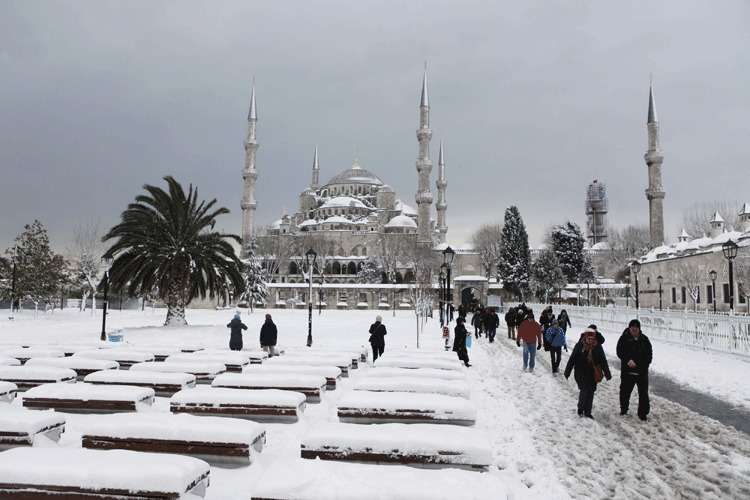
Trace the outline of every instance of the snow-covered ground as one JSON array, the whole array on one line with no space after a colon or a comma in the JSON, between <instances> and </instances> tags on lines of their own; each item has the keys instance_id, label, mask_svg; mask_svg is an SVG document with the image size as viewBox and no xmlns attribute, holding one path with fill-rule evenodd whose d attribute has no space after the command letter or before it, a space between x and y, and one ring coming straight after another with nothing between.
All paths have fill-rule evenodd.
<instances>
[{"instance_id":1,"label":"snow-covered ground","mask_svg":"<svg viewBox=\"0 0 750 500\"><path fill-rule=\"evenodd\" d=\"M613 370L614 379L599 386L594 403L595 421L579 418L575 413L577 393L574 382L550 375L544 352L535 374L522 373L520 351L499 332L496 344L487 344L484 338L476 342L470 353L473 366L465 371L471 387L471 400L477 405L476 429L488 436L492 448L493 466L487 474L504 484L510 499L670 498L750 498L750 441L747 436L667 400L653 396L651 419L645 424L633 417L619 417L617 395L619 373ZM236 469L212 468L207 500L247 499L271 475L270 471L299 465L300 441L311 428L336 421L336 402L373 369L365 366L340 381L336 391L325 393L322 403L308 405L300 422L293 424L267 424L268 444L252 466ZM161 328L165 311L114 311L108 317L108 328L124 328L126 341L138 345L199 345L225 348L229 340L226 325L234 311L189 310L189 328ZM95 316L75 311L59 311L34 318L33 312L23 312L12 322L0 318L0 345L17 345L82 344L99 340L101 310ZM377 313L373 311L325 311L320 316L315 311L313 319L314 346L356 349L367 345L368 328ZM390 312L382 313L387 328L386 351L416 347L415 320L411 311L398 311L394 318ZM279 331L279 344L285 346L304 346L307 335L307 311L271 310ZM96 416L70 415L61 446L80 447L80 431ZM250 329L245 335L245 347L255 349L265 310L242 314ZM437 350L442 343L437 321L430 321L420 340L423 347ZM659 345L654 348L661 360L658 365L664 371L673 355L675 365L686 362L682 350L666 351ZM499 498L475 492L470 483L456 485L457 498ZM167 411L167 399L158 398L152 411ZM613 348L615 335L605 331ZM694 369L701 372L707 365L697 364ZM370 482L377 488L377 477Z\"/></svg>"}]
</instances>

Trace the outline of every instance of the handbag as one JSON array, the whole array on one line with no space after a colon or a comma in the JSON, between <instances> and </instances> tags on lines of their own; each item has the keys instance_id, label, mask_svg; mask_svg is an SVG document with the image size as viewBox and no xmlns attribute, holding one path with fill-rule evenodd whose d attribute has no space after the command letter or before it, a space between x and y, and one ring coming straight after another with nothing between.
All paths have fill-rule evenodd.
<instances>
[{"instance_id":1,"label":"handbag","mask_svg":"<svg viewBox=\"0 0 750 500\"><path fill-rule=\"evenodd\" d=\"M467 334L466 339L465 345L467 348L471 348L472 344L472 336Z\"/></svg>"},{"instance_id":2,"label":"handbag","mask_svg":"<svg viewBox=\"0 0 750 500\"><path fill-rule=\"evenodd\" d=\"M602 380L604 375L601 366L595 364L594 367L594 379L596 383L600 383Z\"/></svg>"}]
</instances>

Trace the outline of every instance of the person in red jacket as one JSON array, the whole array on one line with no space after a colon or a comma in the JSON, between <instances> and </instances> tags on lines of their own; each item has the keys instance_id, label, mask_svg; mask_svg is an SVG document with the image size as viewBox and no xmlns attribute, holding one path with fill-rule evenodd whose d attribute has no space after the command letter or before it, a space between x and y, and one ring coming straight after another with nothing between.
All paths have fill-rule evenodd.
<instances>
[{"instance_id":1,"label":"person in red jacket","mask_svg":"<svg viewBox=\"0 0 750 500\"><path fill-rule=\"evenodd\" d=\"M536 351L542 347L542 330L541 326L534 318L533 312L529 310L525 318L518 327L517 332L517 344L520 348L523 342L523 370L533 372L535 364L535 359Z\"/></svg>"}]
</instances>

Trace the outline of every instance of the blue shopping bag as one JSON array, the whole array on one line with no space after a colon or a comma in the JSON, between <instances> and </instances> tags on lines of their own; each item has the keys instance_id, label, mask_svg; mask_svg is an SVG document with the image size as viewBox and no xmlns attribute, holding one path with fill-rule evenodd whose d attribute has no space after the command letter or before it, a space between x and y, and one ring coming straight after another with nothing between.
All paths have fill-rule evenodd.
<instances>
[{"instance_id":1,"label":"blue shopping bag","mask_svg":"<svg viewBox=\"0 0 750 500\"><path fill-rule=\"evenodd\" d=\"M472 339L471 335L467 335L466 338L466 346L467 348L471 348L472 344Z\"/></svg>"}]
</instances>

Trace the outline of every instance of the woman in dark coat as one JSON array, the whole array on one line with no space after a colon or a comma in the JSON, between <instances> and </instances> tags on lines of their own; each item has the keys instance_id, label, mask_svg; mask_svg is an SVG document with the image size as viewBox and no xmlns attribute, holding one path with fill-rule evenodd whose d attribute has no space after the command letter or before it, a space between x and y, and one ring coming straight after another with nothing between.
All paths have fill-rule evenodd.
<instances>
[{"instance_id":1,"label":"woman in dark coat","mask_svg":"<svg viewBox=\"0 0 750 500\"><path fill-rule=\"evenodd\" d=\"M562 309L558 316L558 323L565 333L567 333L567 329L572 326L567 311L564 309Z\"/></svg>"},{"instance_id":2,"label":"woman in dark coat","mask_svg":"<svg viewBox=\"0 0 750 500\"><path fill-rule=\"evenodd\" d=\"M378 315L375 322L370 326L369 331L370 334L369 341L371 345L373 353L373 363L384 353L385 344L385 340L384 338L387 333L386 327L382 323L382 317Z\"/></svg>"},{"instance_id":3,"label":"woman in dark coat","mask_svg":"<svg viewBox=\"0 0 750 500\"><path fill-rule=\"evenodd\" d=\"M241 351L243 347L242 331L249 329L241 320L239 312L236 312L232 320L227 325L230 330L230 339L229 346L232 351Z\"/></svg>"},{"instance_id":4,"label":"woman in dark coat","mask_svg":"<svg viewBox=\"0 0 750 500\"><path fill-rule=\"evenodd\" d=\"M466 339L469 334L465 326L465 322L464 318L460 317L457 320L457 325L454 329L454 338L453 351L457 353L459 360L463 361L466 367L470 367L468 353L466 346Z\"/></svg>"},{"instance_id":5,"label":"woman in dark coat","mask_svg":"<svg viewBox=\"0 0 750 500\"><path fill-rule=\"evenodd\" d=\"M574 377L579 388L578 415L593 419L592 410L594 394L598 383L595 374L595 367L600 368L608 381L612 378L603 349L597 340L596 333L593 329L587 329L582 335L572 352L564 372L566 379L570 376L571 372L575 371Z\"/></svg>"},{"instance_id":6,"label":"woman in dark coat","mask_svg":"<svg viewBox=\"0 0 750 500\"><path fill-rule=\"evenodd\" d=\"M269 354L269 358L277 354L275 348L277 344L277 327L273 322L270 314L265 314L265 321L260 331L259 341L262 349Z\"/></svg>"}]
</instances>

